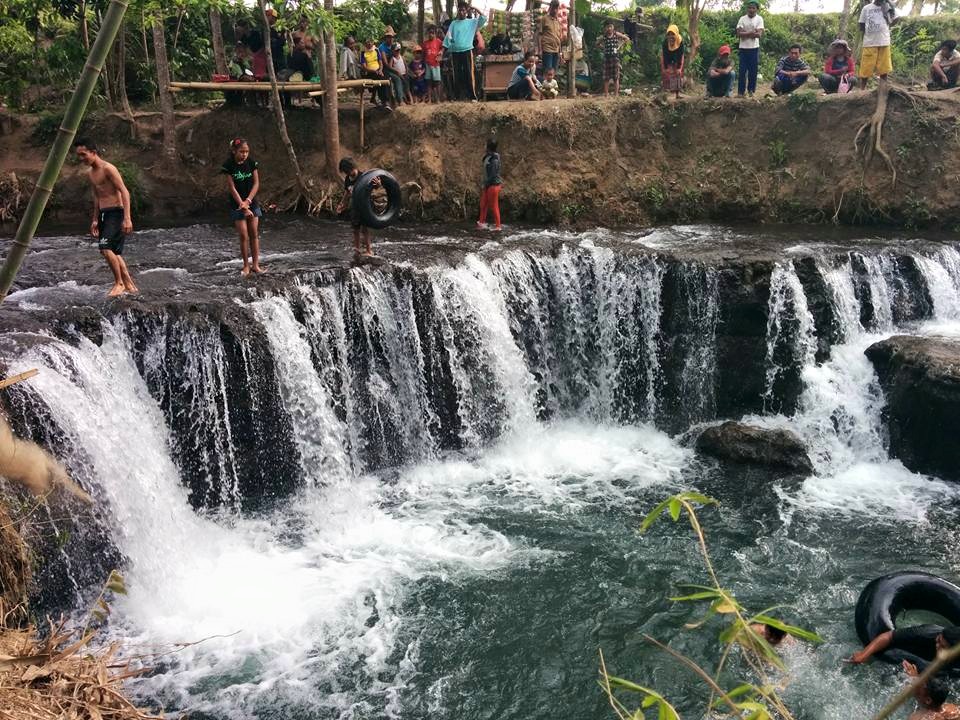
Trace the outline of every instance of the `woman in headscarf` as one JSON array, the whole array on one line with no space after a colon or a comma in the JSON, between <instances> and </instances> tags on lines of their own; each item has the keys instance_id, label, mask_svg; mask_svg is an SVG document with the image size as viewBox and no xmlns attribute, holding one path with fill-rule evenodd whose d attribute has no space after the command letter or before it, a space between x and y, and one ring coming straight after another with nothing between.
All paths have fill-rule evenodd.
<instances>
[{"instance_id":1,"label":"woman in headscarf","mask_svg":"<svg viewBox=\"0 0 960 720\"><path fill-rule=\"evenodd\" d=\"M683 80L684 54L684 44L677 24L670 24L667 30L660 57L662 84L664 90L675 92L679 98Z\"/></svg>"},{"instance_id":2,"label":"woman in headscarf","mask_svg":"<svg viewBox=\"0 0 960 720\"><path fill-rule=\"evenodd\" d=\"M851 48L845 40L837 39L832 42L828 50L828 56L825 62L824 71L819 78L820 85L826 93L837 93L845 76L849 81L843 84L849 88L854 85L855 67Z\"/></svg>"}]
</instances>

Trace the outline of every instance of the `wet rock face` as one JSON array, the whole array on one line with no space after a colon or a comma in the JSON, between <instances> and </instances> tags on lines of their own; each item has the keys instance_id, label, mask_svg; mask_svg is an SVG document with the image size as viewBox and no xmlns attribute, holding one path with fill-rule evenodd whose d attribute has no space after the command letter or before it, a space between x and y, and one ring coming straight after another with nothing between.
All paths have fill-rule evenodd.
<instances>
[{"instance_id":1,"label":"wet rock face","mask_svg":"<svg viewBox=\"0 0 960 720\"><path fill-rule=\"evenodd\" d=\"M708 428L701 433L696 442L696 448L702 453L733 462L758 465L787 471L812 472L812 466L803 441L795 433L782 429L765 429L738 422L730 421Z\"/></svg>"},{"instance_id":2,"label":"wet rock face","mask_svg":"<svg viewBox=\"0 0 960 720\"><path fill-rule=\"evenodd\" d=\"M888 424L891 455L900 459L910 470L937 475L945 479L960 480L960 453L957 448L957 428L960 423L960 341L946 338L895 336L868 347L866 351L878 374L886 394L887 404L884 414Z\"/></svg>"}]
</instances>

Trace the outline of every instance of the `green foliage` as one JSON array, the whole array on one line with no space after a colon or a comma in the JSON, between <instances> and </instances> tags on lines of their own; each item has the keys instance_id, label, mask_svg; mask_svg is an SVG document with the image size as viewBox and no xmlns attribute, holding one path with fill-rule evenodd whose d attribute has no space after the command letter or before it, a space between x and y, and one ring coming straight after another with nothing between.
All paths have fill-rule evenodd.
<instances>
[{"instance_id":1,"label":"green foliage","mask_svg":"<svg viewBox=\"0 0 960 720\"><path fill-rule=\"evenodd\" d=\"M126 162L117 162L116 166L130 194L131 200L131 211L136 216L140 214L149 204L148 195L144 187L142 179L141 171L138 165Z\"/></svg>"},{"instance_id":2,"label":"green foliage","mask_svg":"<svg viewBox=\"0 0 960 720\"><path fill-rule=\"evenodd\" d=\"M824 642L816 633L785 622L772 614L778 608L773 606L752 615L741 605L730 591L721 586L708 552L705 537L695 508L720 504L712 498L696 492L682 492L662 500L641 522L640 533L646 532L666 513L675 523L685 515L695 533L710 580L711 585L686 585L692 592L669 599L674 602L708 602L707 614L699 621L686 624L687 629L697 630L712 619L720 618L724 624L718 637L724 649L715 672L709 673L693 660L652 638L645 635L645 639L671 655L700 676L712 690L705 714L713 717L712 710L754 720L770 720L774 717L792 717L767 676L766 666L770 665L784 672L785 666L774 648L753 628L753 624L763 624L780 630L794 637L813 643ZM644 710L656 706L659 720L680 720L676 709L657 691L636 683L609 675L601 651L600 658L601 684L615 713L620 720L644 719ZM743 659L759 682L742 682L729 691L724 691L720 684L725 664L735 646L739 646ZM635 710L629 710L623 691L642 696L641 706Z\"/></svg>"},{"instance_id":3,"label":"green foliage","mask_svg":"<svg viewBox=\"0 0 960 720\"><path fill-rule=\"evenodd\" d=\"M11 18L4 18L4 22L0 24L0 97L5 97L16 106L20 103L23 90L27 87L34 61L34 53L32 37L23 23Z\"/></svg>"},{"instance_id":4,"label":"green foliage","mask_svg":"<svg viewBox=\"0 0 960 720\"><path fill-rule=\"evenodd\" d=\"M776 169L783 168L787 166L789 158L789 151L785 142L782 138L777 138L770 142L768 146L770 157L770 164L771 168Z\"/></svg>"},{"instance_id":5,"label":"green foliage","mask_svg":"<svg viewBox=\"0 0 960 720\"><path fill-rule=\"evenodd\" d=\"M63 112L46 112L41 114L30 136L31 143L37 146L48 146L52 144L56 136L63 121Z\"/></svg>"},{"instance_id":6,"label":"green foliage","mask_svg":"<svg viewBox=\"0 0 960 720\"><path fill-rule=\"evenodd\" d=\"M816 115L818 108L817 95L815 91L809 90L805 91L801 90L790 94L787 99L787 104L798 120L805 121L812 119Z\"/></svg>"},{"instance_id":7,"label":"green foliage","mask_svg":"<svg viewBox=\"0 0 960 720\"><path fill-rule=\"evenodd\" d=\"M336 31L338 39L342 41L348 35L353 36L360 43L367 39L379 40L386 25L391 25L398 34L403 34L412 27L412 19L404 0L347 0L336 7Z\"/></svg>"}]
</instances>

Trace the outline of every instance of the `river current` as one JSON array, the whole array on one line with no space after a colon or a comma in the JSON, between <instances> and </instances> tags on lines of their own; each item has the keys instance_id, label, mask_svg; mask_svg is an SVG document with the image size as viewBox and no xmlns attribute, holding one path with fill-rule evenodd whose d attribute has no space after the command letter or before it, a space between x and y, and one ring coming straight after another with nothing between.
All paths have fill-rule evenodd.
<instances>
[{"instance_id":1,"label":"river current","mask_svg":"<svg viewBox=\"0 0 960 720\"><path fill-rule=\"evenodd\" d=\"M10 296L31 327L7 325L2 347L11 371L42 369L13 405L22 425L48 444L99 502L103 537L59 551L74 580L57 585L60 605L80 612L98 586L83 565L117 564L130 590L115 600L106 635L134 654L171 647L131 689L141 701L196 718L321 718L596 719L612 717L596 679L600 647L611 672L663 692L687 718L700 717L706 692L695 676L641 638L649 633L710 669L721 655L718 623L685 630L705 608L669 601L683 583L704 583L707 576L688 525L663 520L641 537L638 523L657 502L680 489L696 489L721 501L700 514L718 573L746 607L755 610L782 603L784 618L817 631L826 643L788 649L786 701L800 719L867 718L898 690L904 678L889 666L846 667L841 660L858 648L852 612L860 589L878 574L911 567L957 579L960 487L911 472L887 455L882 392L864 349L898 332L960 336L960 253L951 243L864 243L865 251L784 240L770 259L757 359L760 386L738 414L757 424L792 428L807 442L814 474L782 475L721 464L695 454L688 430L724 417L723 341L732 321L724 312L729 259L679 256L677 249L708 242L734 248L736 232L701 226L637 235L515 232L481 250L421 263L313 274L215 303L237 309L258 340L227 341L228 331L177 310L97 306L88 286L40 281ZM48 313L71 317L80 306L96 308L98 332L35 328ZM812 258L833 320L821 327L799 258ZM223 231L204 229L152 231L158 246L192 233L223 239ZM781 389L792 372L800 385L789 403ZM925 301L913 317L902 309L913 295ZM50 238L40 246L56 253L64 239ZM743 669L733 662L730 686Z\"/></svg>"}]
</instances>

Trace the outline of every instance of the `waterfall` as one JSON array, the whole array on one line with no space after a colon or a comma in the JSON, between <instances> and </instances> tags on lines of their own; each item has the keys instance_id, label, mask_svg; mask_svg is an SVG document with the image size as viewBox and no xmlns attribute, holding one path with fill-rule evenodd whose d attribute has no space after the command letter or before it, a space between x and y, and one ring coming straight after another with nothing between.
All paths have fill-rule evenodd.
<instances>
[{"instance_id":1,"label":"waterfall","mask_svg":"<svg viewBox=\"0 0 960 720\"><path fill-rule=\"evenodd\" d=\"M186 649L136 686L143 696L183 711L220 717L290 716L417 716L404 689L438 670L420 656L439 634L477 631L457 605L440 628L428 625L438 596L464 588L485 600L497 584L525 587L527 567L560 568L575 546L538 547L543 537L588 535L609 519L629 527L628 543L608 563L635 562L635 510L662 486L687 488L694 452L666 433L730 415L797 431L809 446L814 475L775 486L786 506L822 509L835 514L884 510L918 519L943 486L888 459L882 419L883 395L864 348L897 331L927 332L931 317L942 323L960 321L960 252L949 246L869 252L824 250L796 259L728 260L611 242L600 231L583 241L557 237L549 246L495 246L426 268L407 264L326 271L245 294L234 302L133 301L90 322L89 309L60 308L49 335L3 346L12 372L39 365L41 372L13 401L17 421L52 448L97 500L107 541L95 569L86 547L61 550L69 575L60 600L81 609L107 567L121 566L131 594L117 600L108 633L125 642L171 643L225 635ZM472 660L436 680L436 707L443 707L441 688L455 685ZM571 520L573 532L557 532L558 519Z\"/></svg>"}]
</instances>

